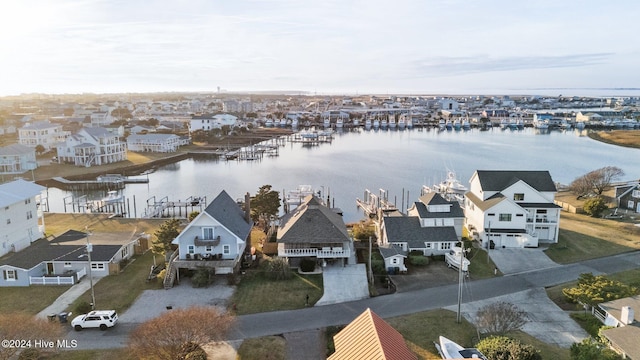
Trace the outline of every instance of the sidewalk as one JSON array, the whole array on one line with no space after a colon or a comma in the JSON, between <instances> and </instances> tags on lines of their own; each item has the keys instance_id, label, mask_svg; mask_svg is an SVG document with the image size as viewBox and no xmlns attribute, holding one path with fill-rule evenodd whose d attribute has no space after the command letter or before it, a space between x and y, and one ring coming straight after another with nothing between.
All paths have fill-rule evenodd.
<instances>
[{"instance_id":1,"label":"sidewalk","mask_svg":"<svg viewBox=\"0 0 640 360\"><path fill-rule=\"evenodd\" d=\"M49 306L37 314L36 317L41 318L47 318L49 315L58 314L65 311L74 301L87 291L90 290L91 285L89 279L84 279L78 283L74 285L61 295ZM93 280L94 286L101 278L99 277L94 277Z\"/></svg>"}]
</instances>

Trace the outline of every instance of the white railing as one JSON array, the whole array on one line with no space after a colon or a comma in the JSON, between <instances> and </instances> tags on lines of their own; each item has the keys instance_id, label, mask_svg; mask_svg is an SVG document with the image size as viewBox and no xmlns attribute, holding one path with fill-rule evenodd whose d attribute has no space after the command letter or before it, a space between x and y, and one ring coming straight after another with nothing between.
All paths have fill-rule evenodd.
<instances>
[{"instance_id":1,"label":"white railing","mask_svg":"<svg viewBox=\"0 0 640 360\"><path fill-rule=\"evenodd\" d=\"M300 248L296 249L282 249L278 251L278 255L282 257L289 257L314 256L318 258L350 257L349 251L342 249L334 249L330 250L311 248Z\"/></svg>"},{"instance_id":2,"label":"white railing","mask_svg":"<svg viewBox=\"0 0 640 360\"><path fill-rule=\"evenodd\" d=\"M59 276L53 277L36 277L30 276L30 285L71 285L75 284L75 277L72 276L68 277L63 277Z\"/></svg>"}]
</instances>

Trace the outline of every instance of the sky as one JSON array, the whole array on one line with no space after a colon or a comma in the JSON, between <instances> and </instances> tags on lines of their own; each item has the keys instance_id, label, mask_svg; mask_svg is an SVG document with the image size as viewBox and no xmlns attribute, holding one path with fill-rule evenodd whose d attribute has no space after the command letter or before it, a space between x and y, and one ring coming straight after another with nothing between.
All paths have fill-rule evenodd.
<instances>
[{"instance_id":1,"label":"sky","mask_svg":"<svg viewBox=\"0 0 640 360\"><path fill-rule=\"evenodd\" d=\"M2 0L0 4L0 96L24 93L98 93L192 91L283 91L329 94L429 94L534 93L544 88L566 94L584 89L619 88L640 88L640 20L640 1L549 0L531 1L497 0L321 0Z\"/></svg>"}]
</instances>

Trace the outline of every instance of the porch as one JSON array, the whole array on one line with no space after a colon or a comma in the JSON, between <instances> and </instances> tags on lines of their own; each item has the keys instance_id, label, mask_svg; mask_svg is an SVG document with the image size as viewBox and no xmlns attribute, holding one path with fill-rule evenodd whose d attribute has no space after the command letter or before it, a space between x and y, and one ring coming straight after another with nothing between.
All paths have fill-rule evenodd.
<instances>
[{"instance_id":1,"label":"porch","mask_svg":"<svg viewBox=\"0 0 640 360\"><path fill-rule=\"evenodd\" d=\"M348 258L351 254L351 250L349 246L345 248L341 246L305 247L297 247L293 248L289 247L278 247L278 257L315 257L320 259L341 258Z\"/></svg>"},{"instance_id":2,"label":"porch","mask_svg":"<svg viewBox=\"0 0 640 360\"><path fill-rule=\"evenodd\" d=\"M57 275L51 275L35 277L36 276L29 276L29 285L73 285L86 275L86 270L87 269L83 268L76 272L72 272L68 274L63 274L63 276Z\"/></svg>"}]
</instances>

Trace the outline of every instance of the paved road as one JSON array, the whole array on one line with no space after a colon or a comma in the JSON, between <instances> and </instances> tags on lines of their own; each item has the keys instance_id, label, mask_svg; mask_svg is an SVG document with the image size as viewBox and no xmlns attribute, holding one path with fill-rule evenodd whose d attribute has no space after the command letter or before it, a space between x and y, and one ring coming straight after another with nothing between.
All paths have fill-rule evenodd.
<instances>
[{"instance_id":1,"label":"paved road","mask_svg":"<svg viewBox=\"0 0 640 360\"><path fill-rule=\"evenodd\" d=\"M345 324L351 321L369 307L383 318L392 317L451 306L457 303L457 284L453 284L434 288L399 293L351 302L295 310L263 313L239 316L236 328L229 334L229 340L235 340L316 329L328 326ZM464 303L483 300L531 289L555 285L575 280L582 273L591 272L595 274L613 273L640 267L640 251L634 252L573 264L469 282L465 287ZM80 333L71 332L67 339L77 339L79 349L126 347L127 335L136 324L130 323L123 323L108 331L84 331Z\"/></svg>"}]
</instances>

